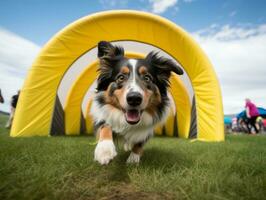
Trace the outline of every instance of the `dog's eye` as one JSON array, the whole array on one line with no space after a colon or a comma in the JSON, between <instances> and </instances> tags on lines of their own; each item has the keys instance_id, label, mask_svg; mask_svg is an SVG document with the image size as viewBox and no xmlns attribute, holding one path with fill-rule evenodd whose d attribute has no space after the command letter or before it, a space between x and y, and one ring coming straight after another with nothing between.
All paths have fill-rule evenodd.
<instances>
[{"instance_id":1,"label":"dog's eye","mask_svg":"<svg viewBox=\"0 0 266 200\"><path fill-rule=\"evenodd\" d=\"M125 76L123 75L119 75L117 78L118 83L119 82L123 82L125 80Z\"/></svg>"},{"instance_id":2,"label":"dog's eye","mask_svg":"<svg viewBox=\"0 0 266 200\"><path fill-rule=\"evenodd\" d=\"M151 83L151 77L149 75L145 75L144 78L145 82L149 83L150 81Z\"/></svg>"}]
</instances>

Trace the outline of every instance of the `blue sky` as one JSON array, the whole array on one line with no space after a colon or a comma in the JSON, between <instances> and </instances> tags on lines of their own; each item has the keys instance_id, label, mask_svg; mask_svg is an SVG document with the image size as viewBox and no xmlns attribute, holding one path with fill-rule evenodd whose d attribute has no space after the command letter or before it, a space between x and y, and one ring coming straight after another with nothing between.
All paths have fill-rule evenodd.
<instances>
[{"instance_id":1,"label":"blue sky","mask_svg":"<svg viewBox=\"0 0 266 200\"><path fill-rule=\"evenodd\" d=\"M45 43L57 32L68 24L83 16L96 12L112 9L130 9L152 11L152 3L148 0L100 0L98 1L86 0L11 0L0 1L0 26L34 42L39 45L43 45ZM175 22L190 32L193 32L209 26L214 23L221 25L227 24L234 25L251 25L262 24L266 22L265 12L266 12L266 0L189 0L178 0L175 4L159 14Z\"/></svg>"},{"instance_id":2,"label":"blue sky","mask_svg":"<svg viewBox=\"0 0 266 200\"><path fill-rule=\"evenodd\" d=\"M223 96L224 110L226 114L240 112L243 108L245 98L249 98L259 106L266 107L266 58L265 54L266 50L266 0L147 0L71 0L2 0L0 3L0 86L7 101L4 105L0 105L0 110L9 111L9 100L16 91L21 88L31 64L44 44L55 34L70 23L82 17L99 11L119 9L129 9L145 11L160 15L169 19L182 27L190 33L206 53L212 62L220 82Z\"/></svg>"}]
</instances>

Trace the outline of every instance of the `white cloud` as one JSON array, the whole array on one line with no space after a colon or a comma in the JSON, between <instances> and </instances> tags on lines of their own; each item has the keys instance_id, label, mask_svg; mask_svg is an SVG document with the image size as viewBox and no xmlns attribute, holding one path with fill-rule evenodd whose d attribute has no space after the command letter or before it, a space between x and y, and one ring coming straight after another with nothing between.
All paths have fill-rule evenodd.
<instances>
[{"instance_id":1,"label":"white cloud","mask_svg":"<svg viewBox=\"0 0 266 200\"><path fill-rule=\"evenodd\" d=\"M17 90L21 88L26 75L26 73L40 49L40 47L33 43L17 35L2 28L0 28L0 86L3 95L5 99L5 104L0 104L0 110L9 111L9 105L11 96L15 94Z\"/></svg>"},{"instance_id":2,"label":"white cloud","mask_svg":"<svg viewBox=\"0 0 266 200\"><path fill-rule=\"evenodd\" d=\"M177 5L178 0L149 0L149 4L150 2L152 7L152 12L159 14L164 13L168 8L173 7L176 3Z\"/></svg>"},{"instance_id":3,"label":"white cloud","mask_svg":"<svg viewBox=\"0 0 266 200\"><path fill-rule=\"evenodd\" d=\"M161 14L168 10L169 8L173 8L174 9L174 13L178 12L179 9L178 4L179 0L149 0L150 6L151 8L151 12L158 14ZM190 3L196 1L194 0L181 0L185 3Z\"/></svg>"},{"instance_id":4,"label":"white cloud","mask_svg":"<svg viewBox=\"0 0 266 200\"><path fill-rule=\"evenodd\" d=\"M244 100L247 96L259 106L266 107L266 59L265 55L266 49L266 24L254 27L232 27L228 25L221 27L215 24L208 28L196 32L192 34L194 37L200 44L212 62L220 81L222 90L225 113L235 113L241 111L244 106Z\"/></svg>"},{"instance_id":5,"label":"white cloud","mask_svg":"<svg viewBox=\"0 0 266 200\"><path fill-rule=\"evenodd\" d=\"M141 5L145 4L145 6L140 8L139 9L143 11L156 13L157 14L161 14L167 11L168 9L173 8L174 12L176 13L179 9L179 7L177 5L179 1L180 0L138 0L138 1ZM104 9L125 9L129 8L129 0L99 0L99 2ZM194 0L181 0L185 3L190 3L196 1Z\"/></svg>"}]
</instances>

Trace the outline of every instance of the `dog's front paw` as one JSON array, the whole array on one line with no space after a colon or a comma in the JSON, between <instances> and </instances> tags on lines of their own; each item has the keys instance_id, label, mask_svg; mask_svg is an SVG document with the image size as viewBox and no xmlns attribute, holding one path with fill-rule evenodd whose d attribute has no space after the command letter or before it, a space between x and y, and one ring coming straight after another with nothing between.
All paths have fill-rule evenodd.
<instances>
[{"instance_id":1,"label":"dog's front paw","mask_svg":"<svg viewBox=\"0 0 266 200\"><path fill-rule=\"evenodd\" d=\"M140 162L140 155L133 152L132 151L127 160L128 165L129 164L133 163L132 164L134 163L137 164Z\"/></svg>"},{"instance_id":2,"label":"dog's front paw","mask_svg":"<svg viewBox=\"0 0 266 200\"><path fill-rule=\"evenodd\" d=\"M116 149L115 151L115 146L112 140L102 140L104 141L99 141L95 149L94 156L94 160L98 161L100 164L104 165L109 163L117 154Z\"/></svg>"}]
</instances>

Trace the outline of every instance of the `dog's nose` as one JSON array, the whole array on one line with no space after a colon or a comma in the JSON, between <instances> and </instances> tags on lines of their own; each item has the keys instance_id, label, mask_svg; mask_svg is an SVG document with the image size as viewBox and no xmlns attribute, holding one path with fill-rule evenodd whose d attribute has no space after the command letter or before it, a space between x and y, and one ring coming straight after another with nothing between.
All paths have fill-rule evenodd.
<instances>
[{"instance_id":1,"label":"dog's nose","mask_svg":"<svg viewBox=\"0 0 266 200\"><path fill-rule=\"evenodd\" d=\"M127 99L127 103L131 106L139 106L142 102L142 95L138 92L130 92L129 94L128 92L126 99Z\"/></svg>"}]
</instances>

